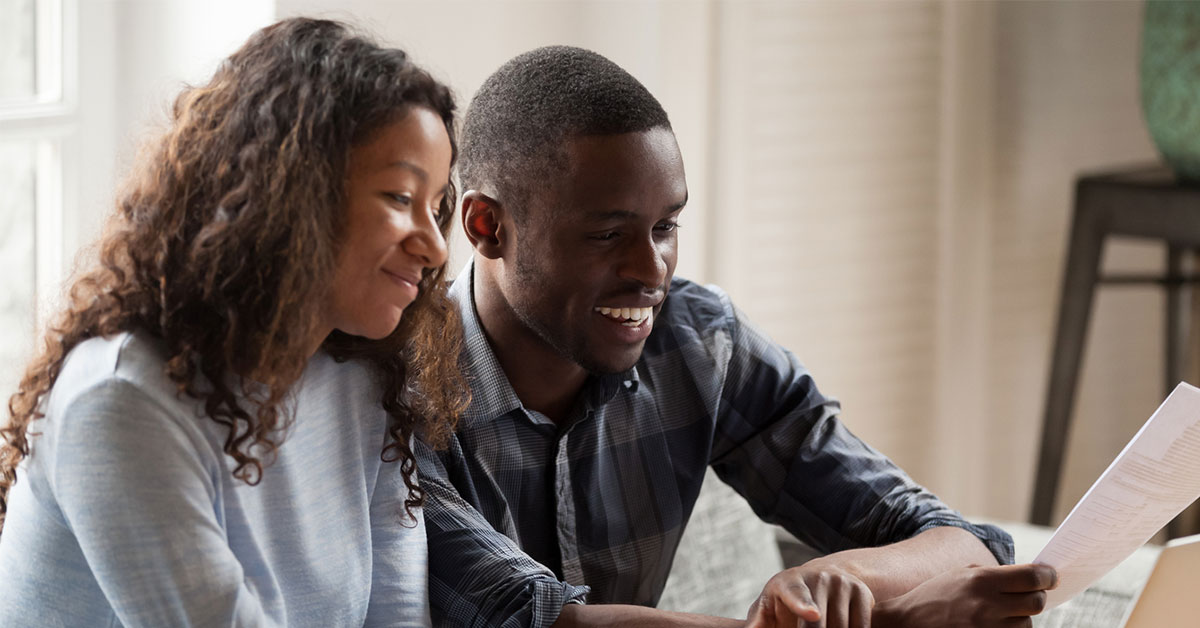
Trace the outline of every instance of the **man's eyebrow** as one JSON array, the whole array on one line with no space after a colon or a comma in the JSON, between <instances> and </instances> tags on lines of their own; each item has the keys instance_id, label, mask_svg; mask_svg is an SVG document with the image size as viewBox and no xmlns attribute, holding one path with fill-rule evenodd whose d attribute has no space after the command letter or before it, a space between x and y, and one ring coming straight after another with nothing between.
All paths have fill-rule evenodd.
<instances>
[{"instance_id":1,"label":"man's eyebrow","mask_svg":"<svg viewBox=\"0 0 1200 628\"><path fill-rule=\"evenodd\" d=\"M594 222L602 222L611 220L626 219L633 219L639 217L638 213L630 210L608 210L593 212L588 214L587 219Z\"/></svg>"},{"instance_id":2,"label":"man's eyebrow","mask_svg":"<svg viewBox=\"0 0 1200 628\"><path fill-rule=\"evenodd\" d=\"M411 171L424 181L428 181L428 174L425 170L410 162L403 160L398 160L386 164L381 170L392 168L401 168Z\"/></svg>"},{"instance_id":3,"label":"man's eyebrow","mask_svg":"<svg viewBox=\"0 0 1200 628\"><path fill-rule=\"evenodd\" d=\"M628 219L633 219L641 217L639 213L631 210L610 210L606 211L598 211L587 216L587 220L597 222L601 222L609 220ZM674 213L682 209L687 204L688 199L685 194L685 198L680 202L670 205L665 208L664 215Z\"/></svg>"},{"instance_id":4,"label":"man's eyebrow","mask_svg":"<svg viewBox=\"0 0 1200 628\"><path fill-rule=\"evenodd\" d=\"M689 200L689 195L686 191L683 200L678 203L672 205L668 207L666 213L668 214L676 212L680 210L686 206Z\"/></svg>"}]
</instances>

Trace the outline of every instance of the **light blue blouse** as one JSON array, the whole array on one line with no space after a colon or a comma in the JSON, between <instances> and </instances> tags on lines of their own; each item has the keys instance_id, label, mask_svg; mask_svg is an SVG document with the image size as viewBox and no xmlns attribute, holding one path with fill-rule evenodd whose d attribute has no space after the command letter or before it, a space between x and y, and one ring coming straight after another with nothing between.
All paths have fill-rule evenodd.
<instances>
[{"instance_id":1,"label":"light blue blouse","mask_svg":"<svg viewBox=\"0 0 1200 628\"><path fill-rule=\"evenodd\" d=\"M379 405L379 391L364 365L337 362L322 352L311 359L290 400L296 419L257 487L233 478L233 461L222 452L227 430L202 414L200 403L179 393L164 373L164 357L157 342L142 333L87 340L71 352L48 400L46 417L33 424L32 454L20 467L0 540L0 626L425 626L429 624L426 544L423 517L407 518L402 505L408 494L398 464L381 462L387 416Z\"/></svg>"}]
</instances>

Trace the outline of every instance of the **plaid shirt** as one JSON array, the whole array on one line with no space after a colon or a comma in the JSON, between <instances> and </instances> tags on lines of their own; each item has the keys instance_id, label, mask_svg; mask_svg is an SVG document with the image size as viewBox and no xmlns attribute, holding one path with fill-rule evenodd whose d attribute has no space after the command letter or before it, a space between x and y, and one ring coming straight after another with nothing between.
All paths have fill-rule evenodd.
<instances>
[{"instance_id":1,"label":"plaid shirt","mask_svg":"<svg viewBox=\"0 0 1200 628\"><path fill-rule=\"evenodd\" d=\"M970 524L841 425L838 402L822 395L798 360L751 325L721 290L675 279L638 363L627 373L589 378L573 418L560 427L538 412L524 408L508 382L480 326L470 289L470 268L450 290L463 318L473 399L447 451L435 452L418 443L417 455L427 499L425 510L430 560L430 592L435 624L462 626L549 626L567 602L583 602L655 605L663 589L678 544L709 465L748 501L760 518L782 526L817 549L826 552L892 543L937 526L955 526L974 533L1003 564L1013 562L1012 538L996 527Z\"/></svg>"}]
</instances>

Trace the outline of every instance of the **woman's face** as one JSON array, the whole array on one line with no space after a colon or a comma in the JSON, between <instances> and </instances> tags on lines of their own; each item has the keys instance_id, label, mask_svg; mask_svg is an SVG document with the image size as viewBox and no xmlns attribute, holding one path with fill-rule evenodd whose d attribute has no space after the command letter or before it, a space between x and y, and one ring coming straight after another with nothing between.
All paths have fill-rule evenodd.
<instances>
[{"instance_id":1,"label":"woman's face","mask_svg":"<svg viewBox=\"0 0 1200 628\"><path fill-rule=\"evenodd\" d=\"M446 244L435 221L448 186L452 154L450 142L442 119L430 109L415 106L396 122L379 129L370 140L351 150L347 182L347 221L327 310L328 326L353 335L376 339L385 338L397 327L404 309L416 299L423 269L441 266L447 258Z\"/></svg>"}]
</instances>

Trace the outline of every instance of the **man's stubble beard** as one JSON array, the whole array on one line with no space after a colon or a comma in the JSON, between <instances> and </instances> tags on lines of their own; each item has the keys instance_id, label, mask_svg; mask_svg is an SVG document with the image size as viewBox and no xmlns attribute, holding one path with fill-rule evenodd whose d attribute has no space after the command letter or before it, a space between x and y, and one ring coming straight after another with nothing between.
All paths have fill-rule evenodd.
<instances>
[{"instance_id":1,"label":"man's stubble beard","mask_svg":"<svg viewBox=\"0 0 1200 628\"><path fill-rule=\"evenodd\" d=\"M562 357L578 365L589 373L596 375L607 375L625 372L628 368L616 369L607 367L590 358L587 354L587 348L583 345L586 334L572 334L565 330L562 338L558 337L551 325L547 325L533 314L521 308L510 305L514 313L523 324ZM522 291L525 287L542 285L541 276L533 266L529 256L521 253L519 246L515 266L515 278ZM577 340L580 346L571 346L573 340Z\"/></svg>"}]
</instances>

